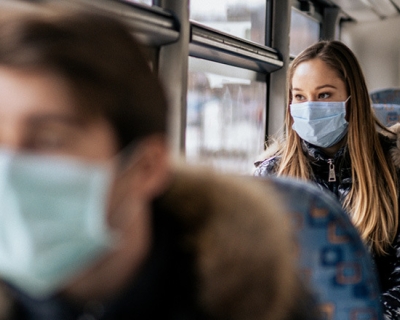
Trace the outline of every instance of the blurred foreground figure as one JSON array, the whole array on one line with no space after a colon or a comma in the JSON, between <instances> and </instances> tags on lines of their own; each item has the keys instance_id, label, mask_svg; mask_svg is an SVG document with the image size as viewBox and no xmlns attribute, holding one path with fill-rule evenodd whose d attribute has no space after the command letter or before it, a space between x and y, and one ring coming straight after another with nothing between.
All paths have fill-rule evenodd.
<instances>
[{"instance_id":1,"label":"blurred foreground figure","mask_svg":"<svg viewBox=\"0 0 400 320\"><path fill-rule=\"evenodd\" d=\"M285 213L272 186L266 196L264 186L202 172L173 168L169 161L166 134L167 106L160 83L150 70L139 46L125 27L113 18L85 10L63 10L32 5L32 11L3 8L0 25L0 276L3 280L1 295L1 316L5 319L264 319L272 320L304 319L311 306L297 280L290 233L283 218Z\"/></svg>"}]
</instances>

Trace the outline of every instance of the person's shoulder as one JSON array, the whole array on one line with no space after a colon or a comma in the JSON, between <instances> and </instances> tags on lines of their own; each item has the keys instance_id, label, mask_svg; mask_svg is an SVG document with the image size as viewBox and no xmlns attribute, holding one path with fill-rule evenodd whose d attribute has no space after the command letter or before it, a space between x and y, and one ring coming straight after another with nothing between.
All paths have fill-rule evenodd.
<instances>
[{"instance_id":1,"label":"person's shoulder","mask_svg":"<svg viewBox=\"0 0 400 320\"><path fill-rule=\"evenodd\" d=\"M274 156L269 158L262 161L255 162L256 167L254 171L254 176L267 176L274 175L276 172L278 168L281 157L276 155Z\"/></svg>"},{"instance_id":2,"label":"person's shoulder","mask_svg":"<svg viewBox=\"0 0 400 320\"><path fill-rule=\"evenodd\" d=\"M253 176L267 176L275 174L278 168L281 157L280 155L284 147L285 142L280 140L273 140L271 144L268 146L266 150L259 155L254 163L255 168L253 172Z\"/></svg>"}]
</instances>

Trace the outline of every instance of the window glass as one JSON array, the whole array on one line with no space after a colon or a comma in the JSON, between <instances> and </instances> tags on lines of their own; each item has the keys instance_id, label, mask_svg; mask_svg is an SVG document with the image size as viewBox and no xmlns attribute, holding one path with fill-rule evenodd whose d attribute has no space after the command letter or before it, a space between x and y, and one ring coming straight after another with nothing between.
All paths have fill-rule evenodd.
<instances>
[{"instance_id":1,"label":"window glass","mask_svg":"<svg viewBox=\"0 0 400 320\"><path fill-rule=\"evenodd\" d=\"M320 23L315 19L309 16L294 8L292 8L291 15L290 40L290 55L295 56L310 45L318 41L320 36Z\"/></svg>"},{"instance_id":2,"label":"window glass","mask_svg":"<svg viewBox=\"0 0 400 320\"><path fill-rule=\"evenodd\" d=\"M122 1L136 3L145 4L151 6L153 1L154 0L124 0Z\"/></svg>"},{"instance_id":3,"label":"window glass","mask_svg":"<svg viewBox=\"0 0 400 320\"><path fill-rule=\"evenodd\" d=\"M258 155L262 152L265 133L265 124L266 86L265 77L252 71L200 59L190 57L189 62L186 139L186 158L188 162L210 165L222 172L232 172L242 174L250 174L254 168L253 164Z\"/></svg>"},{"instance_id":4,"label":"window glass","mask_svg":"<svg viewBox=\"0 0 400 320\"><path fill-rule=\"evenodd\" d=\"M245 1L241 0L190 0L190 18L210 27L233 35L242 38L256 42L260 44L265 44L265 22L266 0L249 0Z\"/></svg>"}]
</instances>

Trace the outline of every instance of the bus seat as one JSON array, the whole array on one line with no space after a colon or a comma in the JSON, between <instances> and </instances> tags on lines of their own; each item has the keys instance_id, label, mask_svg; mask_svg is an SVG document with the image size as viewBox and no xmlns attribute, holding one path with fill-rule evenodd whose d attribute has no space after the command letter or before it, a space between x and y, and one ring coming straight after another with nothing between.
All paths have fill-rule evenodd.
<instances>
[{"instance_id":1,"label":"bus seat","mask_svg":"<svg viewBox=\"0 0 400 320\"><path fill-rule=\"evenodd\" d=\"M312 184L289 178L280 178L269 178L275 180L277 189L282 193L289 207L291 214L290 218L294 224L298 243L299 265L302 277L314 292L324 320L382 320L383 316L380 300L380 292L377 275L374 270L373 261L367 249L364 245L357 231L351 222L348 215L341 207L337 199Z\"/></svg>"},{"instance_id":2,"label":"bus seat","mask_svg":"<svg viewBox=\"0 0 400 320\"><path fill-rule=\"evenodd\" d=\"M374 91L369 94L373 103L373 108L376 115L379 120L386 126L390 126L400 121L400 88L388 88Z\"/></svg>"}]
</instances>

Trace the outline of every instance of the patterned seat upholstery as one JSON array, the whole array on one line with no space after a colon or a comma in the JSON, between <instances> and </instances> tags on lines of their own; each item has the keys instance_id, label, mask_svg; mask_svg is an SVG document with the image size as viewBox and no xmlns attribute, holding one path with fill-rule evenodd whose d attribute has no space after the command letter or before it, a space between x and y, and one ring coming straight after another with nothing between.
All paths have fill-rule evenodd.
<instances>
[{"instance_id":1,"label":"patterned seat upholstery","mask_svg":"<svg viewBox=\"0 0 400 320\"><path fill-rule=\"evenodd\" d=\"M311 184L288 178L272 178L284 197L291 213L291 219L294 224L298 241L299 261L301 272L305 280L315 292L324 320L379 320L383 319L379 295L379 289L377 277L374 271L372 259L347 215L335 198L328 193Z\"/></svg>"},{"instance_id":2,"label":"patterned seat upholstery","mask_svg":"<svg viewBox=\"0 0 400 320\"><path fill-rule=\"evenodd\" d=\"M388 89L378 90L370 93L370 96L373 103L373 108L377 117L385 126L390 126L400 121L400 88L390 88Z\"/></svg>"}]
</instances>

